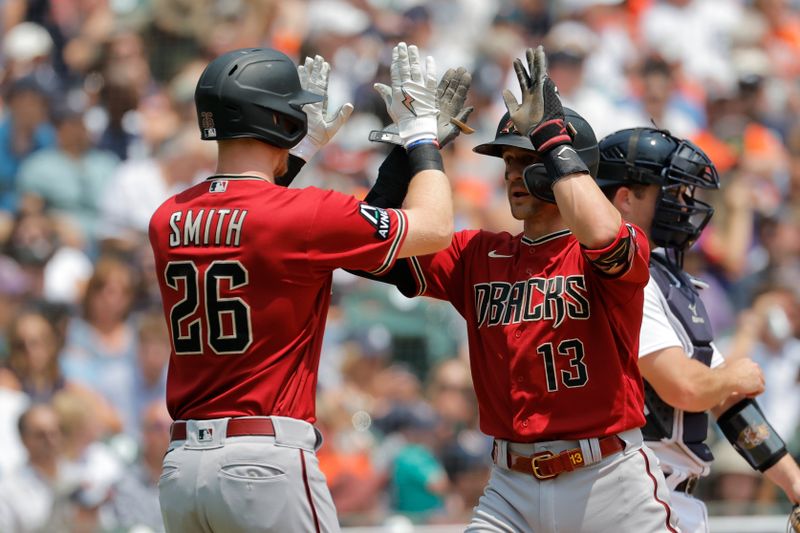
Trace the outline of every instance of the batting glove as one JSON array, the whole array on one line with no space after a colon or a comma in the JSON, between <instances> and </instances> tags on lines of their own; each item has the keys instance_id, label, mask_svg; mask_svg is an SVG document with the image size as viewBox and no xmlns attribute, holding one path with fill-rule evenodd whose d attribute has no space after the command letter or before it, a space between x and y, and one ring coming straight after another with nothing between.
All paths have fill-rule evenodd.
<instances>
[{"instance_id":1,"label":"batting glove","mask_svg":"<svg viewBox=\"0 0 800 533\"><path fill-rule=\"evenodd\" d=\"M547 75L547 67L546 58L542 46L538 46L535 51L530 48L525 51L528 65L527 71L519 58L515 59L514 67L520 85L522 100L520 104L507 88L503 93L503 98L517 130L523 132L529 137L534 148L540 155L546 171L545 177L549 180L550 188L558 180L564 176L581 173L589 173L588 168L572 147L572 138L568 131L562 105L555 85ZM534 169L527 167L526 175Z\"/></svg>"},{"instance_id":2,"label":"batting glove","mask_svg":"<svg viewBox=\"0 0 800 533\"><path fill-rule=\"evenodd\" d=\"M306 57L304 65L298 65L298 74L302 88L323 97L322 101L303 105L303 109L307 117L307 134L297 145L290 150L290 154L300 158L307 162L326 144L328 143L353 112L353 104L347 103L341 106L331 119L327 119L328 91L328 85L330 70L330 66L321 55L316 55L315 58Z\"/></svg>"},{"instance_id":3,"label":"batting glove","mask_svg":"<svg viewBox=\"0 0 800 533\"><path fill-rule=\"evenodd\" d=\"M562 144L571 144L571 139L566 128L563 108L555 85L547 75L547 67L546 58L542 46L538 46L535 51L530 48L526 50L528 70L523 66L522 62L518 57L513 63L520 85L522 96L522 102L518 103L510 91L506 89L503 93L504 101L517 130L529 136L534 147L538 152L543 153Z\"/></svg>"},{"instance_id":4,"label":"batting glove","mask_svg":"<svg viewBox=\"0 0 800 533\"><path fill-rule=\"evenodd\" d=\"M456 70L451 68L446 71L439 83L437 89L437 99L439 110L437 125L437 135L439 146L443 147L457 137L460 133L469 134L474 133L474 129L467 125L467 120L475 108L471 106L465 107L466 97L471 84L471 74L461 67ZM397 124L393 123L380 130L372 130L369 137L370 141L402 145L398 130Z\"/></svg>"},{"instance_id":5,"label":"batting glove","mask_svg":"<svg viewBox=\"0 0 800 533\"><path fill-rule=\"evenodd\" d=\"M374 87L384 100L388 113L398 127L398 132L402 145L408 150L414 143L423 142L437 143L437 120L438 110L436 98L437 85L434 58L427 56L424 74L422 70L418 48L413 45L407 47L406 43L402 42L393 48L391 68L390 67L392 87L376 83Z\"/></svg>"}]
</instances>

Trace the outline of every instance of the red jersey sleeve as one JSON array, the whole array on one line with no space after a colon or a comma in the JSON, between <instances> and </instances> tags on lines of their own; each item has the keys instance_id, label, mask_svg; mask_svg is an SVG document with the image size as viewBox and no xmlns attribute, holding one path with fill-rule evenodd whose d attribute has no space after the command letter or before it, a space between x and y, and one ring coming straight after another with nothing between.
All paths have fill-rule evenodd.
<instances>
[{"instance_id":1,"label":"red jersey sleeve","mask_svg":"<svg viewBox=\"0 0 800 533\"><path fill-rule=\"evenodd\" d=\"M587 275L594 277L598 281L595 285L605 296L606 301L615 303L612 308L617 305L626 306L635 297L642 292L649 279L649 262L650 250L646 236L640 229L630 223L623 223L615 241L603 249L593 250L582 248L583 254L590 264L585 270ZM606 274L603 267L616 263L621 266L615 274Z\"/></svg>"},{"instance_id":2,"label":"red jersey sleeve","mask_svg":"<svg viewBox=\"0 0 800 533\"><path fill-rule=\"evenodd\" d=\"M637 227L629 223L622 223L614 241L604 248L593 250L582 247L583 253L598 274L605 277L616 279L621 281L644 285L649 278L649 245L644 233Z\"/></svg>"},{"instance_id":3,"label":"red jersey sleeve","mask_svg":"<svg viewBox=\"0 0 800 533\"><path fill-rule=\"evenodd\" d=\"M476 230L467 230L455 233L449 247L437 253L425 256L413 257L409 259L411 270L417 286L416 296L423 295L451 302L460 311L464 306L465 266L464 257L471 243L481 232Z\"/></svg>"},{"instance_id":4,"label":"red jersey sleeve","mask_svg":"<svg viewBox=\"0 0 800 533\"><path fill-rule=\"evenodd\" d=\"M385 209L368 205L350 196L334 191L319 191L319 200L316 205L306 236L308 257L313 265L322 269L340 268L363 270L376 275L383 273L394 265L399 250L407 234L408 228L406 215L400 209Z\"/></svg>"}]
</instances>

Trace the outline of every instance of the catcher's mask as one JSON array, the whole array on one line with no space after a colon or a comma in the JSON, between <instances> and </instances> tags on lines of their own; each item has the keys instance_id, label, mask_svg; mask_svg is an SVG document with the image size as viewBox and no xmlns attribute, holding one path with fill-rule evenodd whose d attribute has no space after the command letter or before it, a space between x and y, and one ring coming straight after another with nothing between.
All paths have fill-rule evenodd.
<instances>
[{"instance_id":1,"label":"catcher's mask","mask_svg":"<svg viewBox=\"0 0 800 533\"><path fill-rule=\"evenodd\" d=\"M597 140L593 130L587 121L575 111L565 107L564 112L567 128L572 138L573 147L588 168L593 177L597 175L597 171L599 156ZM524 136L518 132L513 123L507 111L499 122L494 141L473 147L473 152L502 158L503 147L515 147L531 151L535 151L528 137ZM548 177L543 163L535 163L524 170L524 183L529 193L546 202L555 203L555 199L552 191L552 181Z\"/></svg>"},{"instance_id":2,"label":"catcher's mask","mask_svg":"<svg viewBox=\"0 0 800 533\"><path fill-rule=\"evenodd\" d=\"M218 140L240 138L254 138L275 146L286 149L294 147L307 134L307 118L302 109L303 104L321 101L321 96L302 89L295 64L289 57L278 51L267 48L250 48L231 51L216 58L205 68L197 84L195 92L195 101L202 140Z\"/></svg>"},{"instance_id":3,"label":"catcher's mask","mask_svg":"<svg viewBox=\"0 0 800 533\"><path fill-rule=\"evenodd\" d=\"M651 184L660 185L661 189L652 224L650 237L656 245L681 252L689 248L697 239L713 215L714 208L694 197L697 189L719 189L719 176L713 164L705 153L691 141L678 139L667 131L650 128L633 128L619 131L604 137L599 144L600 158L597 183L602 189L633 184Z\"/></svg>"}]
</instances>

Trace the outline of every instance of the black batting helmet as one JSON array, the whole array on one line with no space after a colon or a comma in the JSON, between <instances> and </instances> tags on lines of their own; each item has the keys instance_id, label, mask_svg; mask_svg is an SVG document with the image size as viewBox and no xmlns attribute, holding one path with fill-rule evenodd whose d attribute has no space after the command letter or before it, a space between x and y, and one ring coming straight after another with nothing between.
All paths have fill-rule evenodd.
<instances>
[{"instance_id":1,"label":"black batting helmet","mask_svg":"<svg viewBox=\"0 0 800 533\"><path fill-rule=\"evenodd\" d=\"M596 176L599 156L597 140L593 130L587 121L575 111L565 107L564 112L568 130L573 140L572 145L579 156L587 166L592 176ZM494 141L476 146L473 151L483 154L502 158L502 147L510 146L535 151L529 138L520 134L515 127L507 111L498 125ZM531 194L544 201L551 203L556 203L552 189L552 180L548 179L543 163L535 163L524 170L524 182L527 189Z\"/></svg>"},{"instance_id":2,"label":"black batting helmet","mask_svg":"<svg viewBox=\"0 0 800 533\"><path fill-rule=\"evenodd\" d=\"M302 109L303 104L321 101L321 96L302 89L295 64L289 57L279 51L267 48L250 48L231 51L216 58L205 68L198 82L195 93L195 101L202 140L216 140L240 138L254 138L278 147L287 149L296 145L307 134L307 118Z\"/></svg>"},{"instance_id":3,"label":"black batting helmet","mask_svg":"<svg viewBox=\"0 0 800 533\"><path fill-rule=\"evenodd\" d=\"M573 147L589 169L592 176L595 176L599 157L596 137L593 130L587 121L574 110L564 107L565 119L573 139ZM535 151L528 137L519 133L515 127L507 111L501 119L496 131L495 139L491 142L480 144L472 149L476 153L498 157L502 157L502 148L508 146Z\"/></svg>"},{"instance_id":4,"label":"black batting helmet","mask_svg":"<svg viewBox=\"0 0 800 533\"><path fill-rule=\"evenodd\" d=\"M683 251L695 242L713 214L713 208L694 197L696 189L719 189L719 176L713 164L706 154L692 142L674 137L668 131L651 128L631 128L612 133L599 142L600 158L597 183L602 189L635 184L653 184L662 187L652 224L650 237L657 246Z\"/></svg>"}]
</instances>

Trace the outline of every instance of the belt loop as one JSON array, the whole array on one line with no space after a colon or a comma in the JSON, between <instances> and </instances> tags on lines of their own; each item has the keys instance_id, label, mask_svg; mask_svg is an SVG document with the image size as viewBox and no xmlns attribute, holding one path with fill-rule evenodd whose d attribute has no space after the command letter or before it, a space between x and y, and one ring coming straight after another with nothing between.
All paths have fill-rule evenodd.
<instances>
[{"instance_id":1,"label":"belt loop","mask_svg":"<svg viewBox=\"0 0 800 533\"><path fill-rule=\"evenodd\" d=\"M600 447L598 438L590 438L586 439L580 439L579 443L582 455L587 466L598 462L602 460L602 453Z\"/></svg>"}]
</instances>

